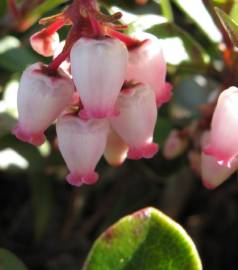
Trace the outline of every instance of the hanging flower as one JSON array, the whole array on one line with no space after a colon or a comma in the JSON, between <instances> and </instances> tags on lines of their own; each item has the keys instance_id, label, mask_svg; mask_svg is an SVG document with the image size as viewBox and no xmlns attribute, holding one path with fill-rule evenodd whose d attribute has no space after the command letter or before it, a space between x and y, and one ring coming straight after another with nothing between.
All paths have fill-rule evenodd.
<instances>
[{"instance_id":1,"label":"hanging flower","mask_svg":"<svg viewBox=\"0 0 238 270\"><path fill-rule=\"evenodd\" d=\"M154 90L156 97L157 106L160 107L164 103L168 102L172 96L172 88L170 84L165 82L166 76L166 64L160 42L154 35L144 32L140 32L133 35L140 40L145 40L140 45L133 47L129 50L129 54L127 74L126 79L145 83L150 85L150 87Z\"/></svg>"},{"instance_id":2,"label":"hanging flower","mask_svg":"<svg viewBox=\"0 0 238 270\"><path fill-rule=\"evenodd\" d=\"M231 164L234 159L238 153L238 147L237 138L238 134L236 126L238 122L238 115L237 111L238 105L238 88L234 87L230 87L222 92L219 97L217 105L212 119L211 128L210 143L204 147L204 153L212 156L217 160L220 165L224 165L231 168Z\"/></svg>"},{"instance_id":3,"label":"hanging flower","mask_svg":"<svg viewBox=\"0 0 238 270\"><path fill-rule=\"evenodd\" d=\"M50 76L41 71L44 67L41 63L37 63L30 66L24 71L20 81L20 84L17 97L17 102L19 117L19 122L13 131L17 138L23 141L31 143L35 145L40 145L45 141L44 132L56 119L60 114L70 103L74 90L74 86L71 79L60 69L58 74L54 76Z\"/></svg>"},{"instance_id":4,"label":"hanging flower","mask_svg":"<svg viewBox=\"0 0 238 270\"><path fill-rule=\"evenodd\" d=\"M157 111L155 97L153 90L149 86L142 84L130 89L122 91L118 99L116 108L120 111L119 116L111 118L111 122L112 126L122 139L128 144L129 148L128 154L128 158L132 159L149 158L153 157L157 153L158 149L157 144L153 143L153 132L155 127L157 116Z\"/></svg>"},{"instance_id":5,"label":"hanging flower","mask_svg":"<svg viewBox=\"0 0 238 270\"><path fill-rule=\"evenodd\" d=\"M123 43L115 39L109 38L98 39L80 38L74 45L72 49L70 58L72 75L76 86L80 94L84 109L81 113L82 118L102 118L115 115L117 114L114 107L125 78L127 62L127 50Z\"/></svg>"},{"instance_id":6,"label":"hanging flower","mask_svg":"<svg viewBox=\"0 0 238 270\"><path fill-rule=\"evenodd\" d=\"M103 154L105 149L109 125L108 121L99 119L83 120L76 116L62 116L58 121L56 125L56 129L57 133L59 148L66 163L71 173L67 177L67 181L71 184L75 186L79 186L83 184L94 184L98 179L98 174L94 171L97 164Z\"/></svg>"}]
</instances>

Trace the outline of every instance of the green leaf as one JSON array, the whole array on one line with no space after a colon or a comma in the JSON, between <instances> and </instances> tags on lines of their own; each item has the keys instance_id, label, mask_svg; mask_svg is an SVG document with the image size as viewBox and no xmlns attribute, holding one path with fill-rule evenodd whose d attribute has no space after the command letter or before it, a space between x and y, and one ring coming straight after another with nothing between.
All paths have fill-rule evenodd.
<instances>
[{"instance_id":1,"label":"green leaf","mask_svg":"<svg viewBox=\"0 0 238 270\"><path fill-rule=\"evenodd\" d=\"M26 266L18 258L11 252L5 249L1 248L0 251L0 269L3 270L27 270Z\"/></svg>"},{"instance_id":2,"label":"green leaf","mask_svg":"<svg viewBox=\"0 0 238 270\"><path fill-rule=\"evenodd\" d=\"M163 47L166 60L169 64L174 65L178 65L182 63L192 63L193 66L204 67L209 61L209 57L206 53L204 49L186 32L179 27L173 23L169 22L168 23L164 23L156 25L145 31L152 33L157 36L161 41Z\"/></svg>"},{"instance_id":3,"label":"green leaf","mask_svg":"<svg viewBox=\"0 0 238 270\"><path fill-rule=\"evenodd\" d=\"M68 2L68 0L46 0L41 4L37 5L37 7L30 12L30 13L25 19L26 22L29 22L29 26L33 24L35 22L42 16L46 13L50 11L55 8L61 4Z\"/></svg>"},{"instance_id":4,"label":"green leaf","mask_svg":"<svg viewBox=\"0 0 238 270\"><path fill-rule=\"evenodd\" d=\"M7 6L7 1L5 0L1 0L0 3L0 17L2 17L5 13Z\"/></svg>"},{"instance_id":5,"label":"green leaf","mask_svg":"<svg viewBox=\"0 0 238 270\"><path fill-rule=\"evenodd\" d=\"M224 27L228 34L232 42L235 47L238 47L238 24L233 20L224 12L220 9L216 7L215 10Z\"/></svg>"},{"instance_id":6,"label":"green leaf","mask_svg":"<svg viewBox=\"0 0 238 270\"><path fill-rule=\"evenodd\" d=\"M27 48L22 46L20 41L16 38L12 36L7 36L0 40L0 66L12 72L20 72L25 69L27 65L34 63L38 61L38 58L34 56L32 52L28 49Z\"/></svg>"},{"instance_id":7,"label":"green leaf","mask_svg":"<svg viewBox=\"0 0 238 270\"><path fill-rule=\"evenodd\" d=\"M137 212L132 215L127 216L111 227L98 238L89 254L85 264L83 270L157 270L201 270L202 268L199 256L192 241L183 228L161 212L153 208L147 208Z\"/></svg>"},{"instance_id":8,"label":"green leaf","mask_svg":"<svg viewBox=\"0 0 238 270\"><path fill-rule=\"evenodd\" d=\"M195 0L191 1L183 0L173 0L174 3L193 21L194 21L197 26L206 34L208 38L214 42L220 42L222 37L220 32L216 26L212 18L206 8L202 2L202 1Z\"/></svg>"},{"instance_id":9,"label":"green leaf","mask_svg":"<svg viewBox=\"0 0 238 270\"><path fill-rule=\"evenodd\" d=\"M154 2L155 2L161 6L162 13L164 16L165 17L170 21L173 21L174 19L172 7L171 8L170 0L154 0Z\"/></svg>"}]
</instances>

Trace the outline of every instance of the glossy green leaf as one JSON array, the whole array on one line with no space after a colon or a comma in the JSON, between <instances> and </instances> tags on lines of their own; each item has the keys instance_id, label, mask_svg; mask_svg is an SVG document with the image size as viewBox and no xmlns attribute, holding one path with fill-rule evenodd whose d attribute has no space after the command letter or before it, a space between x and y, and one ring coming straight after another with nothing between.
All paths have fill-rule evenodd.
<instances>
[{"instance_id":1,"label":"glossy green leaf","mask_svg":"<svg viewBox=\"0 0 238 270\"><path fill-rule=\"evenodd\" d=\"M153 208L146 208L124 218L114 225L101 235L95 243L82 270L158 270L201 270L202 268L199 256L192 241L183 228L161 212Z\"/></svg>"},{"instance_id":2,"label":"glossy green leaf","mask_svg":"<svg viewBox=\"0 0 238 270\"><path fill-rule=\"evenodd\" d=\"M193 63L193 67L194 66L204 67L209 60L209 58L204 49L186 32L179 27L172 23L168 22L169 23L164 23L156 25L146 30L146 31L151 33L155 35L160 38L164 50L164 54L167 62L172 65L178 65L182 63Z\"/></svg>"},{"instance_id":3,"label":"glossy green leaf","mask_svg":"<svg viewBox=\"0 0 238 270\"><path fill-rule=\"evenodd\" d=\"M0 251L0 269L3 270L27 270L26 266L24 265L22 261L18 258L11 252L5 249L1 248Z\"/></svg>"},{"instance_id":4,"label":"glossy green leaf","mask_svg":"<svg viewBox=\"0 0 238 270\"><path fill-rule=\"evenodd\" d=\"M238 47L238 24L233 20L224 12L220 9L216 7L215 10L218 16L227 32L232 42L235 47Z\"/></svg>"}]
</instances>

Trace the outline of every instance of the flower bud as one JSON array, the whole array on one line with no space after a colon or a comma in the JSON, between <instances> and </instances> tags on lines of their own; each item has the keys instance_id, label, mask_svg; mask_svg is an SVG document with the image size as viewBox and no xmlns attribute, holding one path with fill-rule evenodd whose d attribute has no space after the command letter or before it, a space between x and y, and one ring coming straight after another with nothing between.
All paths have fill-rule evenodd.
<instances>
[{"instance_id":1,"label":"flower bud","mask_svg":"<svg viewBox=\"0 0 238 270\"><path fill-rule=\"evenodd\" d=\"M128 54L126 48L123 43L118 40L110 38L98 39L80 38L74 45L71 51L71 69L73 78L80 95L84 108L80 115L85 118L102 118L116 114L114 106L117 98L119 94L125 78Z\"/></svg>"},{"instance_id":2,"label":"flower bud","mask_svg":"<svg viewBox=\"0 0 238 270\"><path fill-rule=\"evenodd\" d=\"M153 157L158 151L158 144L152 143L153 137L153 132L155 127L157 116L157 111L155 97L153 90L147 85L140 84L140 85L130 89L122 91L119 97L117 102L116 107L120 112L119 116L111 118L111 123L113 128L126 143L129 147L128 158L132 159L149 158Z\"/></svg>"},{"instance_id":3,"label":"flower bud","mask_svg":"<svg viewBox=\"0 0 238 270\"><path fill-rule=\"evenodd\" d=\"M52 34L48 34L46 29L44 29L40 31L31 36L30 41L31 47L38 53L43 56L48 57L53 56L54 52L59 44L60 41L58 33L56 32Z\"/></svg>"},{"instance_id":4,"label":"flower bud","mask_svg":"<svg viewBox=\"0 0 238 270\"><path fill-rule=\"evenodd\" d=\"M202 153L201 162L201 171L202 179L204 186L208 188L209 189L213 189L220 185L236 171L238 167L238 159L232 159L230 168L226 166L223 164L219 165L215 158L212 156L207 155L204 153ZM202 145L209 143L210 137L210 132L205 132L202 137Z\"/></svg>"},{"instance_id":5,"label":"flower bud","mask_svg":"<svg viewBox=\"0 0 238 270\"><path fill-rule=\"evenodd\" d=\"M115 131L111 128L110 129L107 140L106 148L104 154L104 156L107 162L112 166L118 166L122 165L125 160L127 156L128 147L127 145Z\"/></svg>"},{"instance_id":6,"label":"flower bud","mask_svg":"<svg viewBox=\"0 0 238 270\"><path fill-rule=\"evenodd\" d=\"M63 71L59 71L59 74L55 76L49 76L43 73L42 68L43 64L37 63L30 66L23 72L20 82L17 98L17 102L19 117L19 122L17 126L13 131L17 138L23 141L31 143L35 145L40 145L45 141L44 132L60 114L71 101L74 88L72 80L68 78Z\"/></svg>"},{"instance_id":7,"label":"flower bud","mask_svg":"<svg viewBox=\"0 0 238 270\"><path fill-rule=\"evenodd\" d=\"M231 87L221 93L219 97L217 105L214 112L211 125L211 129L210 142L204 149L204 153L208 155L212 155L219 163L221 166L222 164L231 168L231 163L238 153L238 144L237 140L238 136L238 129L236 128L238 120L238 110L237 112L238 104L238 88L234 87Z\"/></svg>"},{"instance_id":8,"label":"flower bud","mask_svg":"<svg viewBox=\"0 0 238 270\"><path fill-rule=\"evenodd\" d=\"M141 40L145 40L139 47L133 48L129 51L128 67L127 72L126 79L141 82L149 85L154 91L156 95L156 101L158 107L165 103L169 101L172 95L172 88L170 84L165 82L166 76L166 64L161 47L159 40L153 35L148 33L143 32L135 33L135 37Z\"/></svg>"},{"instance_id":9,"label":"flower bud","mask_svg":"<svg viewBox=\"0 0 238 270\"><path fill-rule=\"evenodd\" d=\"M109 125L108 121L103 119L101 120L94 119L88 120L83 120L78 117L74 116L63 116L57 121L56 128L58 139L59 148L66 163L71 173L67 177L67 181L71 184L75 186L79 186L83 184L94 184L98 179L98 174L94 171L97 164L103 154L105 149Z\"/></svg>"},{"instance_id":10,"label":"flower bud","mask_svg":"<svg viewBox=\"0 0 238 270\"><path fill-rule=\"evenodd\" d=\"M172 130L166 140L164 145L163 152L165 158L169 160L177 158L180 155L184 152L188 144L188 142L186 138L182 138L180 135L178 130Z\"/></svg>"}]
</instances>

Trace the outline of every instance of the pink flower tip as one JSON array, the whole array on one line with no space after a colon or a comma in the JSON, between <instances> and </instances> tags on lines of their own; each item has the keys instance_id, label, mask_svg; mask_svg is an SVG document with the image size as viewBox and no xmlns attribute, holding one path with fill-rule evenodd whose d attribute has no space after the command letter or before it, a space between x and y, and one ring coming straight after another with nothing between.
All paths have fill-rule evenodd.
<instances>
[{"instance_id":1,"label":"pink flower tip","mask_svg":"<svg viewBox=\"0 0 238 270\"><path fill-rule=\"evenodd\" d=\"M84 184L88 185L92 185L96 183L98 181L99 175L95 172L93 171L86 174L80 174L76 172L71 172L66 178L68 183L74 186L80 187L80 186Z\"/></svg>"},{"instance_id":2,"label":"pink flower tip","mask_svg":"<svg viewBox=\"0 0 238 270\"><path fill-rule=\"evenodd\" d=\"M130 148L127 155L129 159L136 160L138 160L142 158L147 158L147 159L151 158L159 151L159 147L158 144L154 143L149 143L151 144L147 144L141 148L140 149L136 148Z\"/></svg>"},{"instance_id":3,"label":"pink flower tip","mask_svg":"<svg viewBox=\"0 0 238 270\"><path fill-rule=\"evenodd\" d=\"M84 120L93 119L91 118L97 119L101 119L111 117L115 117L119 115L119 111L114 108L110 110L105 110L101 109L93 110L90 111L85 109L82 109L79 114L82 119Z\"/></svg>"},{"instance_id":4,"label":"pink flower tip","mask_svg":"<svg viewBox=\"0 0 238 270\"><path fill-rule=\"evenodd\" d=\"M171 99L173 95L172 91L173 87L171 83L165 82L163 87L161 91L158 91L156 98L157 107L159 107L163 105L165 103L169 102Z\"/></svg>"},{"instance_id":5,"label":"pink flower tip","mask_svg":"<svg viewBox=\"0 0 238 270\"><path fill-rule=\"evenodd\" d=\"M32 144L36 146L38 146L42 145L45 141L45 137L43 133L31 134L28 132L26 132L18 123L14 129L13 127L12 134L14 135L20 140L24 142L26 142Z\"/></svg>"},{"instance_id":6,"label":"pink flower tip","mask_svg":"<svg viewBox=\"0 0 238 270\"><path fill-rule=\"evenodd\" d=\"M209 144L203 148L203 153L207 155L212 156L216 159L218 164L222 166L227 166L225 167L231 168L231 163L235 157L236 156L232 157L231 158L229 154L219 152L215 150L212 146L212 145Z\"/></svg>"},{"instance_id":7,"label":"pink flower tip","mask_svg":"<svg viewBox=\"0 0 238 270\"><path fill-rule=\"evenodd\" d=\"M203 180L202 182L204 187L210 190L214 190L216 187L217 186L212 185L209 181Z\"/></svg>"}]
</instances>

